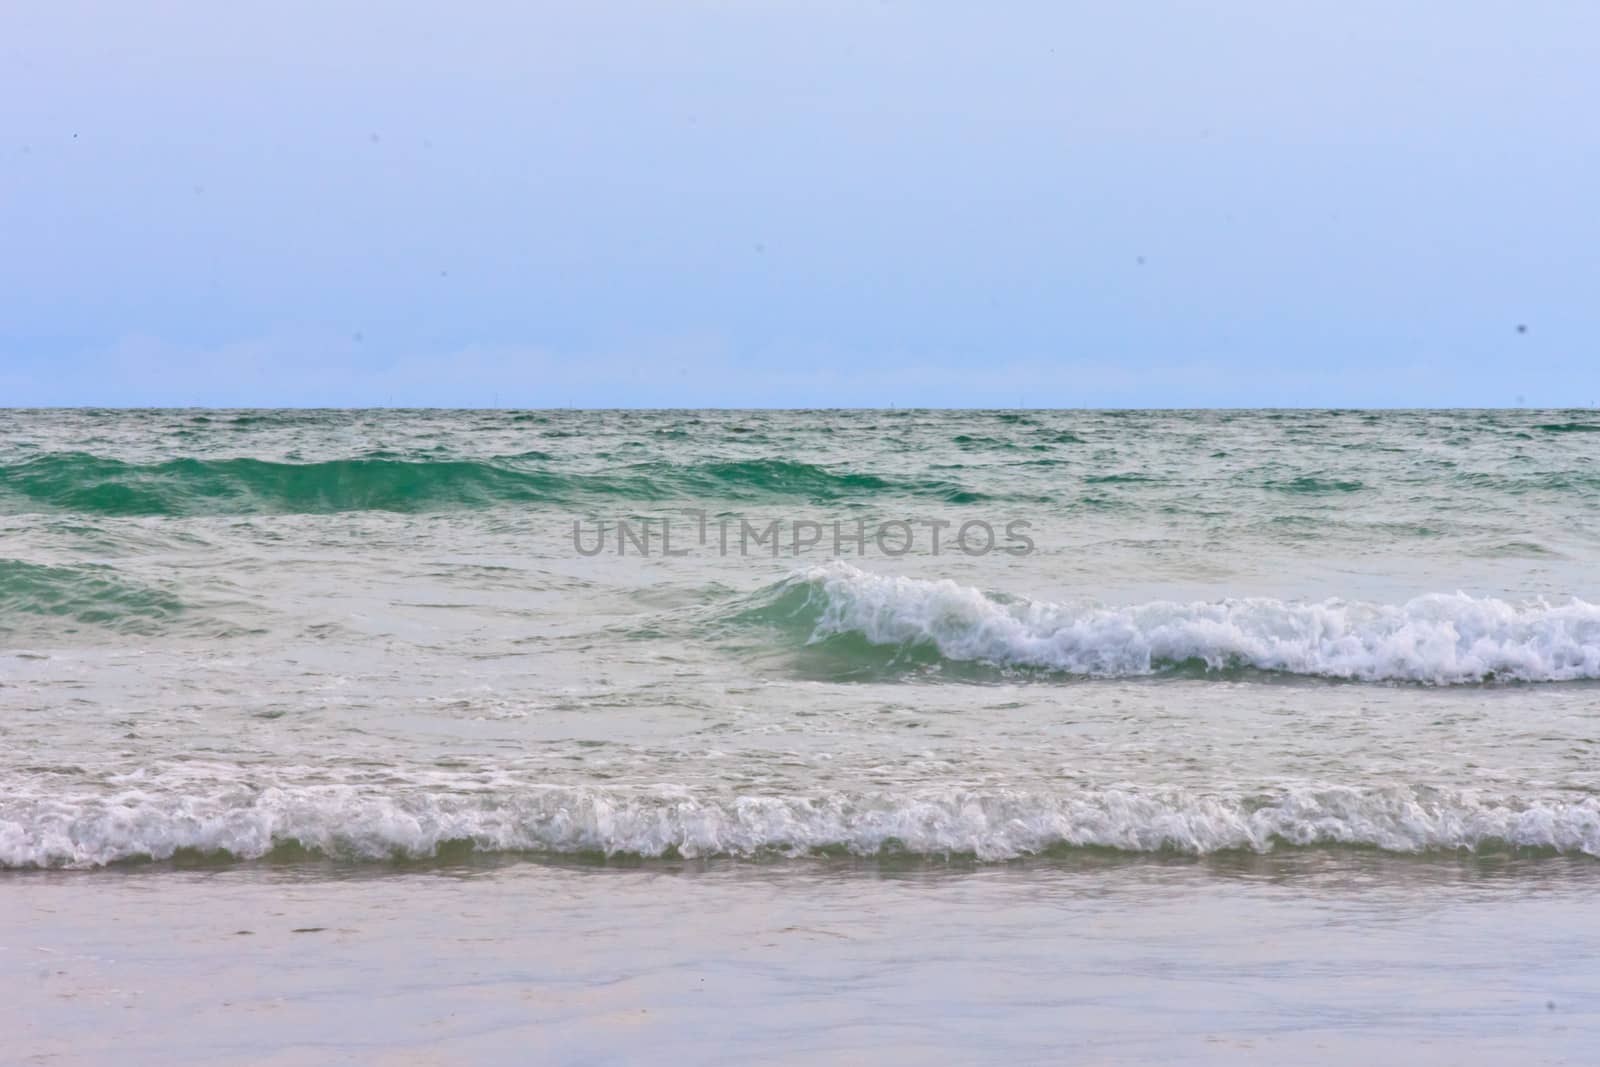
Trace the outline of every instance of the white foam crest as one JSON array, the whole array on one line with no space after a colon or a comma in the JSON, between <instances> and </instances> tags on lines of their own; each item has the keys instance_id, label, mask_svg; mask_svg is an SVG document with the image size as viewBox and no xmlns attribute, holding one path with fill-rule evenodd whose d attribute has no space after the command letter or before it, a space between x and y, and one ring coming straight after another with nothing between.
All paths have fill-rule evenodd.
<instances>
[{"instance_id":1,"label":"white foam crest","mask_svg":"<svg viewBox=\"0 0 1600 1067\"><path fill-rule=\"evenodd\" d=\"M1445 685L1497 680L1564 681L1600 678L1600 606L1579 600L1553 605L1540 600L1522 604L1461 594L1431 594L1395 606L1330 600L1311 604L1252 597L1214 602L1154 602L1128 607L1076 607L1033 601L1004 602L952 581L878 575L838 563L811 569L799 578L822 597L823 608L811 641L853 632L878 645L931 645L948 660L1049 669L1094 676L1147 675L1163 665L1199 660L1212 669L1239 667L1365 681L1406 681Z\"/></svg>"},{"instance_id":2,"label":"white foam crest","mask_svg":"<svg viewBox=\"0 0 1600 1067\"><path fill-rule=\"evenodd\" d=\"M699 792L674 786L634 787L528 786L506 795L297 784L254 791L218 784L210 790L17 797L0 802L0 865L7 867L90 867L136 858L167 859L182 849L254 859L290 842L332 857L356 861L433 856L448 842L469 842L476 851L695 857L899 852L932 857L963 855L994 862L1073 846L1202 854L1228 850L1267 851L1279 846L1356 845L1404 853L1531 847L1600 857L1600 797L1549 794L1518 797L1400 786L1359 788L1310 784L1255 792L1101 789L1048 793L1009 790L749 796Z\"/></svg>"}]
</instances>

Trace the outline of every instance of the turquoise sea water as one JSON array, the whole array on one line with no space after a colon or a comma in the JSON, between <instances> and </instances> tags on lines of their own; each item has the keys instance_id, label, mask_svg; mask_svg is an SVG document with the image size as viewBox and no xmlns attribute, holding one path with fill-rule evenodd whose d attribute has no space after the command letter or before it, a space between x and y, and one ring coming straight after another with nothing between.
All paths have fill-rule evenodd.
<instances>
[{"instance_id":1,"label":"turquoise sea water","mask_svg":"<svg viewBox=\"0 0 1600 1067\"><path fill-rule=\"evenodd\" d=\"M368 865L504 860L992 863L1072 857L1083 850L1196 856L1374 849L1419 858L1512 856L1566 863L1600 855L1595 681L1599 678L1600 416L1584 411L894 412L8 411L0 415L0 864L13 869L271 861Z\"/></svg>"},{"instance_id":2,"label":"turquoise sea water","mask_svg":"<svg viewBox=\"0 0 1600 1067\"><path fill-rule=\"evenodd\" d=\"M1600 733L1599 416L1568 412L961 412L7 411L0 415L0 1023L18 1062L366 1063L851 1062L1586 1062L1600 1032Z\"/></svg>"}]
</instances>

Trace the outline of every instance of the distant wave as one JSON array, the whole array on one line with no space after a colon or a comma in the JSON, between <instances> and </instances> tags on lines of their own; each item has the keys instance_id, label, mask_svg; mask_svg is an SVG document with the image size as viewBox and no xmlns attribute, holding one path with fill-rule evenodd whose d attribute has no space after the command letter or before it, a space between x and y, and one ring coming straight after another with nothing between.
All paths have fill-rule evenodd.
<instances>
[{"instance_id":1,"label":"distant wave","mask_svg":"<svg viewBox=\"0 0 1600 1067\"><path fill-rule=\"evenodd\" d=\"M1547 423L1539 424L1535 427L1542 431L1556 433L1591 433L1600 432L1600 425L1590 423L1574 422L1564 422L1562 423Z\"/></svg>"},{"instance_id":2,"label":"distant wave","mask_svg":"<svg viewBox=\"0 0 1600 1067\"><path fill-rule=\"evenodd\" d=\"M827 502L882 495L905 495L965 504L985 497L944 479L897 479L789 460L765 459L674 464L656 462L623 465L610 474L564 473L534 462L549 457L541 453L483 459L422 459L375 456L297 463L247 458L211 459L181 458L138 464L79 452L62 452L0 466L0 513L57 510L109 516L169 516L266 513L323 513L366 510L408 512L543 503L575 505L603 500L658 501L687 498Z\"/></svg>"},{"instance_id":3,"label":"distant wave","mask_svg":"<svg viewBox=\"0 0 1600 1067\"><path fill-rule=\"evenodd\" d=\"M247 458L208 460L183 458L143 464L79 453L54 453L0 468L0 506L15 511L19 504L98 515L171 516L224 513L327 512L370 509L397 511L549 499L562 489L562 479L536 471L524 471L473 461L419 461L383 458L362 458L306 463L286 463Z\"/></svg>"},{"instance_id":4,"label":"distant wave","mask_svg":"<svg viewBox=\"0 0 1600 1067\"><path fill-rule=\"evenodd\" d=\"M1331 494L1360 492L1367 488L1363 483L1354 480L1320 477L1312 475L1305 475L1285 481L1268 481L1263 483L1264 488L1291 494Z\"/></svg>"},{"instance_id":5,"label":"distant wave","mask_svg":"<svg viewBox=\"0 0 1600 1067\"><path fill-rule=\"evenodd\" d=\"M1600 606L1578 600L1553 605L1540 601L1522 604L1458 594L1422 596L1397 606L1329 600L1304 604L1261 597L1185 603L1158 601L1129 607L1075 606L997 597L951 581L885 576L837 563L810 569L756 593L730 620L736 625L771 625L820 655L835 649L846 666L862 658L878 662L975 664L1104 677L1136 676L1183 669L1211 672L1244 669L1373 682L1400 681L1442 685L1505 681L1550 682L1600 678Z\"/></svg>"},{"instance_id":6,"label":"distant wave","mask_svg":"<svg viewBox=\"0 0 1600 1067\"><path fill-rule=\"evenodd\" d=\"M0 800L0 867L86 867L187 854L242 860L307 854L352 861L377 861L469 852L611 857L912 856L1000 861L1083 848L1197 854L1296 847L1357 846L1402 853L1527 850L1600 856L1600 798L1543 795L1525 798L1402 786L1372 788L1308 785L1261 792L1110 789L1047 791L965 789L751 796L696 792L678 786L625 787L533 786L492 794L314 784L253 789L219 783L178 793L125 791L109 794L31 796L15 791Z\"/></svg>"},{"instance_id":7,"label":"distant wave","mask_svg":"<svg viewBox=\"0 0 1600 1067\"><path fill-rule=\"evenodd\" d=\"M45 618L130 633L149 633L185 612L183 602L165 592L131 582L109 567L98 565L52 566L11 559L0 559L0 633L16 630L21 617Z\"/></svg>"}]
</instances>

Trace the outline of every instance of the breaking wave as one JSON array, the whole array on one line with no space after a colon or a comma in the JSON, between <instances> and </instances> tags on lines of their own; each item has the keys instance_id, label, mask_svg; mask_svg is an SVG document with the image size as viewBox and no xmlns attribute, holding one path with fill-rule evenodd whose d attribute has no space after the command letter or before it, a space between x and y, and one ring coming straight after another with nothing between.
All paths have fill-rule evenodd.
<instances>
[{"instance_id":1,"label":"breaking wave","mask_svg":"<svg viewBox=\"0 0 1600 1067\"><path fill-rule=\"evenodd\" d=\"M1329 600L1307 604L1260 597L1184 603L1160 601L1124 607L1076 606L992 595L954 582L879 575L838 563L807 570L758 593L731 621L775 627L816 655L837 651L841 667L861 661L982 665L1101 677L1138 676L1183 669L1208 673L1244 669L1369 682L1388 681L1448 685L1501 681L1548 682L1600 679L1600 606L1583 601L1515 603L1460 594L1432 594L1394 605Z\"/></svg>"},{"instance_id":2,"label":"breaking wave","mask_svg":"<svg viewBox=\"0 0 1600 1067\"><path fill-rule=\"evenodd\" d=\"M1309 785L1256 792L1096 789L1057 792L945 790L897 793L738 796L667 786L638 787L528 786L493 794L307 784L253 789L217 783L203 790L11 797L0 802L0 864L8 868L85 867L194 854L241 860L306 853L347 861L413 859L468 852L613 857L913 856L1000 861L1085 848L1201 855L1229 851L1265 852L1281 847L1366 847L1399 853L1527 850L1600 856L1600 797L1548 795L1517 797L1399 786L1366 788Z\"/></svg>"}]
</instances>

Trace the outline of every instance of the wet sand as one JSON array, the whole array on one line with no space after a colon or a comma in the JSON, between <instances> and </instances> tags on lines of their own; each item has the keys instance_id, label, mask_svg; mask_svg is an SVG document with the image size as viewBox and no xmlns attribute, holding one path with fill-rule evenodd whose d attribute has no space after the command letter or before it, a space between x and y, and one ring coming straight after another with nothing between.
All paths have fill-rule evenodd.
<instances>
[{"instance_id":1,"label":"wet sand","mask_svg":"<svg viewBox=\"0 0 1600 1067\"><path fill-rule=\"evenodd\" d=\"M1588 860L1417 860L1353 853L1228 860L1112 859L965 869L830 862L609 867L522 862L389 870L302 865L9 873L0 878L0 1018L9 1062L337 1063L746 1062L1418 1063L1583 1063L1600 1044L1600 896Z\"/></svg>"}]
</instances>

